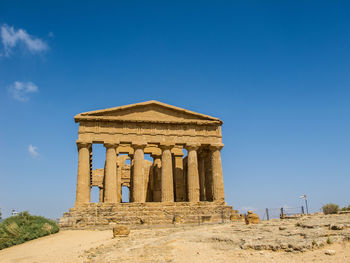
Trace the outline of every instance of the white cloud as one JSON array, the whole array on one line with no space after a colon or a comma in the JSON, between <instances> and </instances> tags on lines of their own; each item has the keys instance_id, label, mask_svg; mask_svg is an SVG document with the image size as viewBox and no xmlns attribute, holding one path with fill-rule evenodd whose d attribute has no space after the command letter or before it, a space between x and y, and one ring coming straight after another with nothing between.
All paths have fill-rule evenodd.
<instances>
[{"instance_id":1,"label":"white cloud","mask_svg":"<svg viewBox=\"0 0 350 263\"><path fill-rule=\"evenodd\" d=\"M9 56L13 48L15 48L17 44L22 43L30 52L34 53L38 53L44 51L48 49L48 45L42 40L33 36L29 35L24 29L20 29L16 30L12 27L9 26L5 24L1 26L1 36L2 42L4 49L4 56Z\"/></svg>"},{"instance_id":2,"label":"white cloud","mask_svg":"<svg viewBox=\"0 0 350 263\"><path fill-rule=\"evenodd\" d=\"M39 156L38 149L37 147L30 144L28 147L29 155L30 153L31 157L35 158Z\"/></svg>"},{"instance_id":3,"label":"white cloud","mask_svg":"<svg viewBox=\"0 0 350 263\"><path fill-rule=\"evenodd\" d=\"M29 94L32 93L36 93L39 91L38 86L31 82L24 82L16 81L9 87L9 91L15 100L22 101L22 102L30 100L29 99Z\"/></svg>"}]
</instances>

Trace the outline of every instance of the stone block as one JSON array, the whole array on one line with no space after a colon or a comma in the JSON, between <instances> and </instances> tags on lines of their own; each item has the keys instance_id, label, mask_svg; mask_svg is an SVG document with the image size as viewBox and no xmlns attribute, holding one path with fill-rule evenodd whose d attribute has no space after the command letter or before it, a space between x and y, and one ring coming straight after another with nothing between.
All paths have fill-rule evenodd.
<instances>
[{"instance_id":1,"label":"stone block","mask_svg":"<svg viewBox=\"0 0 350 263\"><path fill-rule=\"evenodd\" d=\"M252 212L254 211L248 211L247 215L245 219L246 224L259 224L260 222L259 216L256 214Z\"/></svg>"},{"instance_id":2,"label":"stone block","mask_svg":"<svg viewBox=\"0 0 350 263\"><path fill-rule=\"evenodd\" d=\"M130 229L126 226L121 225L117 225L113 227L113 237L124 237L129 235L130 231Z\"/></svg>"}]
</instances>

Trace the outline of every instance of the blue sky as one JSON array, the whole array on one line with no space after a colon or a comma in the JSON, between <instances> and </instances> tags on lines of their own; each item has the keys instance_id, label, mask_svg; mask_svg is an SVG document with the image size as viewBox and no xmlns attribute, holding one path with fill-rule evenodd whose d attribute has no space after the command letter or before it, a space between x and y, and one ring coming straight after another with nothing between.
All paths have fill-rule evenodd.
<instances>
[{"instance_id":1,"label":"blue sky","mask_svg":"<svg viewBox=\"0 0 350 263\"><path fill-rule=\"evenodd\" d=\"M222 158L227 203L241 210L252 208L259 210L284 206L297 207L304 203L298 197L304 193L308 195L311 210L316 211L325 203L332 202L344 206L350 203L350 119L350 4L346 1L171 1L77 1L73 4L67 1L15 1L3 0L0 4L1 41L0 46L0 182L0 207L4 216L8 216L10 209L27 210L33 213L55 218L74 205L76 182L77 160L76 140L78 127L72 116L81 112L134 103L152 99L220 118L224 121ZM102 147L96 147L94 169L103 166L104 153Z\"/></svg>"}]
</instances>

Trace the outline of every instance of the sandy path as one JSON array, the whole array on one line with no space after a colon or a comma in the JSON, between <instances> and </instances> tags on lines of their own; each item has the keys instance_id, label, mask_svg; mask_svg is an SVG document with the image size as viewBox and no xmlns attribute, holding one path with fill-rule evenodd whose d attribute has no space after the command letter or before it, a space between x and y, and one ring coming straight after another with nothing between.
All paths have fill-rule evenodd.
<instances>
[{"instance_id":1,"label":"sandy path","mask_svg":"<svg viewBox=\"0 0 350 263\"><path fill-rule=\"evenodd\" d=\"M108 244L108 241L111 241L112 234L111 231L95 231L81 230L77 231L71 230L61 231L59 233L34 240L15 246L6 249L0 250L0 262L4 263L7 262L26 262L51 262L55 263L74 262L79 262L79 257L84 251L102 244Z\"/></svg>"},{"instance_id":2,"label":"sandy path","mask_svg":"<svg viewBox=\"0 0 350 263\"><path fill-rule=\"evenodd\" d=\"M209 225L156 229L144 229L132 230L128 237L123 237L112 239L112 230L102 231L73 230L62 231L57 234L45 237L0 251L0 262L23 262L34 263L49 262L72 263L89 262L93 263L108 262L174 262L183 263L187 262L196 263L222 262L243 263L257 262L262 263L324 262L345 263L350 263L350 243L343 241L305 252L290 252L263 250L259 251L250 249L243 250L228 239L223 238L228 235L233 236L237 234L231 230L237 225L229 224L222 225ZM330 249L335 250L336 254L332 256L325 255L325 251ZM222 236L223 240L215 239ZM244 228L244 224L237 227Z\"/></svg>"}]
</instances>

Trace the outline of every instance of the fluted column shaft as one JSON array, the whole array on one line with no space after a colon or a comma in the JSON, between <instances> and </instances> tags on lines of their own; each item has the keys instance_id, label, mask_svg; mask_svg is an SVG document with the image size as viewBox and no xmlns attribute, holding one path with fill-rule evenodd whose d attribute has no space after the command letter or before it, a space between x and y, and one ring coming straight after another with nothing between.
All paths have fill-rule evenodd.
<instances>
[{"instance_id":1,"label":"fluted column shaft","mask_svg":"<svg viewBox=\"0 0 350 263\"><path fill-rule=\"evenodd\" d=\"M103 188L99 188L99 202L102 203L103 201Z\"/></svg>"},{"instance_id":2,"label":"fluted column shaft","mask_svg":"<svg viewBox=\"0 0 350 263\"><path fill-rule=\"evenodd\" d=\"M134 154L130 154L128 155L130 158L130 179L129 196L129 203L134 202L133 195L133 183L134 177L133 173L134 165Z\"/></svg>"},{"instance_id":3,"label":"fluted column shaft","mask_svg":"<svg viewBox=\"0 0 350 263\"><path fill-rule=\"evenodd\" d=\"M205 187L206 201L213 201L212 176L213 175L212 172L211 158L211 154L208 152L205 158Z\"/></svg>"},{"instance_id":4,"label":"fluted column shaft","mask_svg":"<svg viewBox=\"0 0 350 263\"><path fill-rule=\"evenodd\" d=\"M201 152L198 156L198 168L199 176L200 194L200 201L206 201L206 197L205 178L205 158L206 156L204 152Z\"/></svg>"},{"instance_id":5,"label":"fluted column shaft","mask_svg":"<svg viewBox=\"0 0 350 263\"><path fill-rule=\"evenodd\" d=\"M153 172L154 182L153 197L153 201L156 202L160 202L161 200L161 155L152 155L154 161L153 162Z\"/></svg>"},{"instance_id":6,"label":"fluted column shaft","mask_svg":"<svg viewBox=\"0 0 350 263\"><path fill-rule=\"evenodd\" d=\"M90 203L90 191L91 187L90 178L90 150L91 144L89 143L77 142L77 145L79 154L78 167L77 178L76 201L75 205L87 204Z\"/></svg>"},{"instance_id":7,"label":"fluted column shaft","mask_svg":"<svg viewBox=\"0 0 350 263\"><path fill-rule=\"evenodd\" d=\"M210 146L211 154L212 182L213 196L213 201L223 201L225 200L224 187L223 176L221 159L221 155L220 150L222 149L223 145L212 145Z\"/></svg>"},{"instance_id":8,"label":"fluted column shaft","mask_svg":"<svg viewBox=\"0 0 350 263\"><path fill-rule=\"evenodd\" d=\"M161 201L164 202L174 202L174 194L173 179L173 175L172 158L171 151L172 145L161 145L162 152L162 156L161 177Z\"/></svg>"},{"instance_id":9,"label":"fluted column shaft","mask_svg":"<svg viewBox=\"0 0 350 263\"><path fill-rule=\"evenodd\" d=\"M182 159L183 153L178 153L174 154L174 169L175 193L175 200L178 202L182 202L186 200L185 191L184 171L183 170L183 157Z\"/></svg>"},{"instance_id":10,"label":"fluted column shaft","mask_svg":"<svg viewBox=\"0 0 350 263\"><path fill-rule=\"evenodd\" d=\"M116 149L117 145L115 144L111 144L107 143L105 144L106 150L106 161L105 165L104 194L104 202L109 203L118 203L119 201L117 189L117 168Z\"/></svg>"},{"instance_id":11,"label":"fluted column shaft","mask_svg":"<svg viewBox=\"0 0 350 263\"><path fill-rule=\"evenodd\" d=\"M133 176L133 202L141 203L145 202L145 184L144 165L144 152L143 150L146 145L142 144L134 144L134 155Z\"/></svg>"},{"instance_id":12,"label":"fluted column shaft","mask_svg":"<svg viewBox=\"0 0 350 263\"><path fill-rule=\"evenodd\" d=\"M196 145L186 145L186 149L188 150L188 162L187 179L188 185L187 183L188 189L188 201L191 202L199 202L200 198L199 179L198 166L197 149L200 147Z\"/></svg>"}]
</instances>

